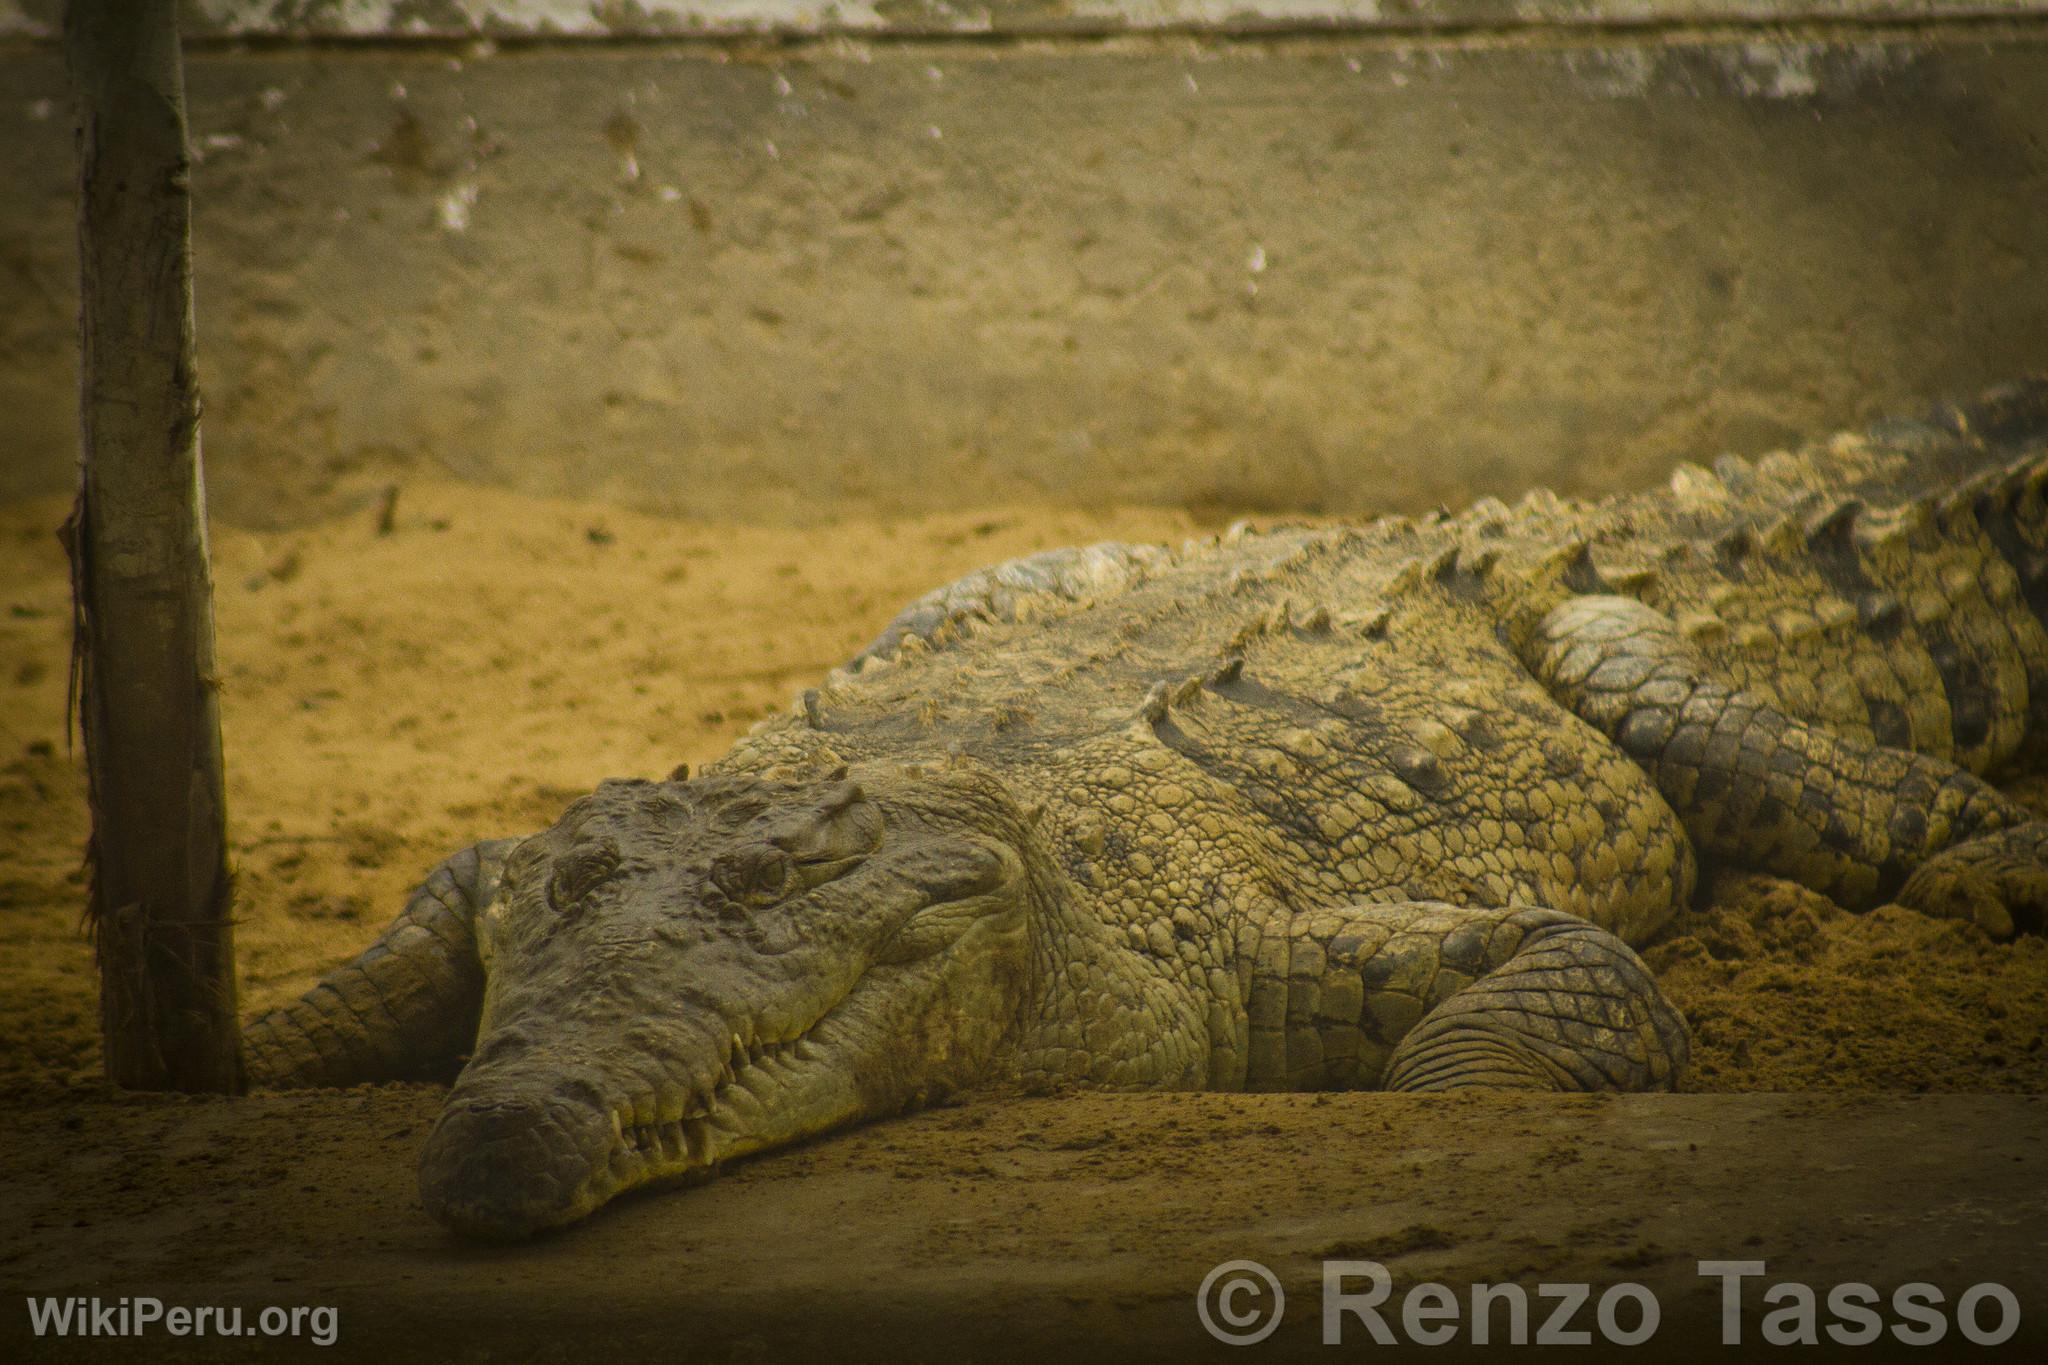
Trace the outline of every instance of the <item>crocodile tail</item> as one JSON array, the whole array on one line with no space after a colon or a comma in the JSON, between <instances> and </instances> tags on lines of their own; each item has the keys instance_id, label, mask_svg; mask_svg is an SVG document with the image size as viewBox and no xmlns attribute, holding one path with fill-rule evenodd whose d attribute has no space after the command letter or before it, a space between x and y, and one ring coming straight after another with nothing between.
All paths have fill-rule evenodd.
<instances>
[{"instance_id":1,"label":"crocodile tail","mask_svg":"<svg viewBox=\"0 0 2048 1365\"><path fill-rule=\"evenodd\" d=\"M1730 456L1715 461L1712 468L1682 464L1670 482L1679 506L1710 523L1759 522L1820 500L1842 505L1863 502L1878 506L1937 500L1962 487L2007 472L2018 463L2048 461L2048 373L1992 389L1969 401L1940 404L1915 419L1884 419L1865 427L1753 460Z\"/></svg>"},{"instance_id":2,"label":"crocodile tail","mask_svg":"<svg viewBox=\"0 0 2048 1365\"><path fill-rule=\"evenodd\" d=\"M2048 453L2048 373L1992 389L1967 402L1941 403L1917 420L1878 422L1862 438L1874 457L1890 464L1895 483L1920 491L1950 488L1987 471L2006 467L2027 456Z\"/></svg>"}]
</instances>

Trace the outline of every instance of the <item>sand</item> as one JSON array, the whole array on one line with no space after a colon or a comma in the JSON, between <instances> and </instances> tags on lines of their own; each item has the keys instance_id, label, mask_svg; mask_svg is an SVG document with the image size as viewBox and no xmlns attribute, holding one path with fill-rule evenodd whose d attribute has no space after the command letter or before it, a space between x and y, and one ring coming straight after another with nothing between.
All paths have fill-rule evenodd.
<instances>
[{"instance_id":1,"label":"sand","mask_svg":"<svg viewBox=\"0 0 2048 1365\"><path fill-rule=\"evenodd\" d=\"M235 1102L120 1096L99 1080L91 949L79 933L85 812L63 722L69 590L52 530L66 509L49 500L0 506L0 1147L0 1283L40 1292L184 1282L242 1295L320 1283L353 1300L483 1313L500 1281L546 1283L533 1302L573 1317L593 1269L656 1225L685 1263L720 1247L719 1229L673 1225L683 1204L772 1230L783 1217L833 1234L777 1247L738 1281L808 1285L861 1270L840 1223L870 1218L900 1273L949 1264L895 1326L946 1317L947 1293L1001 1281L1016 1293L1164 1303L1182 1264L1129 1259L1164 1238L1155 1208L1103 1200L1182 1168L1199 1173L1202 1207L1239 1204L1341 1241L1322 1190L1332 1170L1412 1185L1390 1202L1429 1224L1419 1238L1462 1274L1505 1274L1676 1255L1642 1250L1661 1200L1616 1206L1612 1190L1653 1191L1672 1159L1653 1134L1698 1132L1742 1153L1714 1179L1832 1226L1841 1209L1801 1202L1804 1176L1771 1160L1792 1134L1917 1152L1930 1171L1913 1198L1965 1209L2033 1161L2026 1197L2038 1200L2048 1057L2048 944L1995 944L1974 928L1887 908L1858 917L1783 881L1726 873L1646 956L1696 1032L1695 1096L1536 1104L1479 1098L1435 1106L1381 1096L991 1098L755 1162L708 1190L638 1199L529 1261L457 1251L423 1218L409 1189L414 1151L437 1102L432 1088L396 1086ZM856 648L903 602L961 572L1032 549L1110 538L1174 539L1208 529L1179 509L1008 509L786 529L693 523L449 482L404 486L387 534L370 504L331 522L271 534L217 527L214 547L243 1006L252 1013L288 997L374 936L426 866L475 838L534 831L596 781L706 761ZM1581 1142L1610 1146L1584 1226L1542 1231L1499 1184L1586 1160ZM1425 1192L1469 1157L1494 1172L1458 1176L1457 1199L1429 1214ZM737 1281L720 1351L755 1341ZM667 1281L603 1269L611 1293L646 1296ZM2043 1281L2038 1236L2016 1233L2024 1262L2005 1271ZM2020 1098L1905 1101L1898 1092L2012 1092ZM1989 1245L1966 1218L1942 1233L1959 1248ZM662 1321L639 1299L614 1326ZM700 1309L724 1299L692 1279ZM1785 1232L1810 1257L1823 1240Z\"/></svg>"}]
</instances>

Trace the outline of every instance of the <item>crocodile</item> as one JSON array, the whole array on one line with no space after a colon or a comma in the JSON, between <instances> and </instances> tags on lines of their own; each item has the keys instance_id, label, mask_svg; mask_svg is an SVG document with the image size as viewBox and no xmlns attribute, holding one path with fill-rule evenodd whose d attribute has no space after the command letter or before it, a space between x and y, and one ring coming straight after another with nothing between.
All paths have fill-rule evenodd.
<instances>
[{"instance_id":1,"label":"crocodile","mask_svg":"<svg viewBox=\"0 0 2048 1365\"><path fill-rule=\"evenodd\" d=\"M540 834L481 842L435 867L378 942L243 1034L250 1079L268 1088L455 1077L419 1159L424 1208L462 1235L512 1239L573 1223L629 1188L697 1180L729 1160L998 1081L1050 1088L1644 1090L1679 1086L1688 1030L1635 952L1692 898L1704 860L1770 872L1860 910L1886 902L1971 921L1996 938L2041 931L2048 898L2048 829L1992 784L2048 747L2048 379L1753 460L1681 465L1665 487L1588 501L1549 494L1356 525L1242 526L1174 548L1113 544L1042 553L977 573L913 603L866 649L699 773L603 782Z\"/></svg>"}]
</instances>

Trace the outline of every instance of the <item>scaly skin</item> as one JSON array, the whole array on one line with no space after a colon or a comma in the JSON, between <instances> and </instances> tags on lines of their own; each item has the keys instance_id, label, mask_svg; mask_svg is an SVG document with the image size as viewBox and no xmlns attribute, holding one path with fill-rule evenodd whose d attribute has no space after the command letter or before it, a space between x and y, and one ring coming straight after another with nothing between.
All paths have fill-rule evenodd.
<instances>
[{"instance_id":1,"label":"scaly skin","mask_svg":"<svg viewBox=\"0 0 2048 1365\"><path fill-rule=\"evenodd\" d=\"M1686 1032L1634 953L1691 896L1701 855L1775 872L1861 908L1891 898L2007 934L2041 928L2048 833L1982 779L2039 759L2048 731L2048 383L1995 394L1975 408L1762 460L1680 469L1668 490L1594 503L1484 501L1461 516L1231 535L1173 550L1115 545L1036 556L977 574L914 604L866 652L695 780L606 784L533 840L483 845L438 870L379 946L248 1032L251 1071L268 1084L329 1084L445 1068L476 1042L421 1162L427 1206L461 1231L505 1237L573 1221L630 1185L702 1174L723 1159L901 1108L994 1076L1121 1087L1655 1088L1677 1082Z\"/></svg>"}]
</instances>

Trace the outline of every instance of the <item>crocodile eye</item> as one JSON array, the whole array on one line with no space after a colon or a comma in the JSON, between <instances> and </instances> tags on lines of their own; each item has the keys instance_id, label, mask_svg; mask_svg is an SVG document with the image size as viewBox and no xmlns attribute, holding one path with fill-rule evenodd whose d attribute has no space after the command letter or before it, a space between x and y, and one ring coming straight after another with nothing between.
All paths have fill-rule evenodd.
<instances>
[{"instance_id":1,"label":"crocodile eye","mask_svg":"<svg viewBox=\"0 0 2048 1365\"><path fill-rule=\"evenodd\" d=\"M620 865L620 853L615 842L608 838L574 850L555 860L547 886L547 897L550 905L559 912L568 911L614 874Z\"/></svg>"},{"instance_id":2,"label":"crocodile eye","mask_svg":"<svg viewBox=\"0 0 2048 1365\"><path fill-rule=\"evenodd\" d=\"M784 851L772 847L748 850L721 858L713 865L712 878L715 884L731 898L756 906L776 904L798 888L798 873L793 859Z\"/></svg>"}]
</instances>

